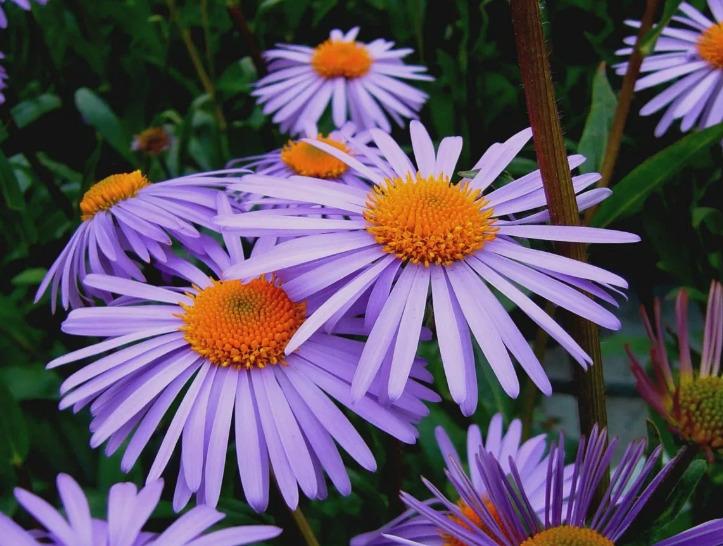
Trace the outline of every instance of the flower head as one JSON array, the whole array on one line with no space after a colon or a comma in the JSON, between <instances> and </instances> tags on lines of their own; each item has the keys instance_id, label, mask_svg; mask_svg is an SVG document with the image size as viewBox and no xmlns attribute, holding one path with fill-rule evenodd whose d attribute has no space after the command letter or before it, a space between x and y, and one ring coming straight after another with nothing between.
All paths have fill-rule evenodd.
<instances>
[{"instance_id":1,"label":"flower head","mask_svg":"<svg viewBox=\"0 0 723 546\"><path fill-rule=\"evenodd\" d=\"M643 59L641 73L646 74L636 82L635 89L637 91L672 82L669 87L657 95L641 108L641 115L647 116L666 109L655 131L656 137L664 134L675 120L681 119L681 131L687 131L696 125L700 128L710 127L723 121L723 3L719 0L707 0L711 18L686 2L680 4L678 14L673 17L673 23L664 28L652 54ZM618 55L629 55L637 37L630 36L625 39L626 47L617 51ZM618 74L625 74L629 63L623 62L616 66ZM641 26L639 21L628 21L627 24L635 28Z\"/></svg>"},{"instance_id":2,"label":"flower head","mask_svg":"<svg viewBox=\"0 0 723 546\"><path fill-rule=\"evenodd\" d=\"M206 240L199 231L199 227L216 230L211 218L216 214L216 197L227 184L229 179L222 176L229 171L186 176L153 184L139 171L108 176L90 187L83 196L79 205L82 222L49 270L39 287L36 296L37 302L50 287L53 311L59 294L64 309L93 305L94 297L109 301L111 293L82 286L82 279L88 273L108 274L143 281L144 275L138 262L165 261L173 240L179 240L192 252L203 254Z\"/></svg>"},{"instance_id":3,"label":"flower head","mask_svg":"<svg viewBox=\"0 0 723 546\"><path fill-rule=\"evenodd\" d=\"M374 457L339 405L405 443L413 443L418 435L414 426L428 411L423 402L438 398L418 380L427 381L431 378L419 360L413 365L413 379L397 402L390 404L378 381L358 403L352 403L349 386L363 343L330 333L317 333L291 353L284 350L306 315L320 305L318 300L298 297L293 277L258 277L249 281L215 279L189 263L171 256L160 266L193 284L182 289L164 288L106 275L88 274L86 285L122 296L123 304L72 310L61 328L69 334L106 337L104 341L59 357L47 366L54 367L86 359L92 360L68 377L61 387L61 408L91 406L91 445L96 447L106 442L109 454L128 441L121 467L128 472L158 429L162 439L147 479L160 478L180 440L180 466L173 506L180 510L195 492L198 502L215 506L219 498L231 431L234 438L241 482L246 499L257 512L267 507L270 475L274 476L287 505L295 508L298 502L298 487L310 498L326 497L325 473L340 492L347 495L352 487L337 444L366 470L376 469ZM228 254L219 247L210 253L217 262L211 269L218 270L244 258L239 240L227 236ZM364 334L362 321L341 317L334 332L344 334ZM177 398L181 399L168 426L160 426L162 418Z\"/></svg>"},{"instance_id":4,"label":"flower head","mask_svg":"<svg viewBox=\"0 0 723 546\"><path fill-rule=\"evenodd\" d=\"M224 518L223 514L207 506L198 506L185 513L166 529L159 533L142 530L158 504L164 484L161 480L152 481L138 491L134 483L117 483L109 490L107 514L106 519L95 519L91 515L87 498L75 480L64 473L57 476L57 486L66 516L39 497L26 490L18 488L14 491L18 503L42 525L44 529L28 531L23 529L8 517L0 513L0 546L172 546L190 546L198 544L224 544L230 546L240 546L274 538L281 533L281 529L271 526L254 525L233 527L211 532L206 531Z\"/></svg>"},{"instance_id":5,"label":"flower head","mask_svg":"<svg viewBox=\"0 0 723 546\"><path fill-rule=\"evenodd\" d=\"M497 414L491 419L485 439L476 425L470 425L467 435L466 448L469 471L468 478L478 502L486 504L491 512L495 510L490 501L490 496L475 461L479 452L483 449L495 457L506 474L510 472L510 461L515 461L532 504L539 513L545 508L545 471L549 462L546 454L547 444L544 434L523 442L521 438L522 424L516 418L504 432L502 414ZM440 529L432 520L411 508L401 516L377 530L355 537L351 542L351 546L389 546L395 542L384 535L392 535L431 546L465 546L453 536ZM462 468L463 463L443 428L437 427L435 432L440 451L444 457L447 475L452 476ZM483 528L484 524L473 509L460 498L456 504L465 518L460 518L450 513L446 515L457 525ZM439 504L436 497L423 502L424 506L433 507ZM569 472L565 480L569 484ZM450 483L455 487L456 481Z\"/></svg>"},{"instance_id":6,"label":"flower head","mask_svg":"<svg viewBox=\"0 0 723 546\"><path fill-rule=\"evenodd\" d=\"M330 34L330 38L314 48L296 45L280 45L266 52L270 73L258 82L254 93L266 114L274 114L273 121L281 124L282 130L295 134L302 133L306 124L316 124L331 102L333 120L336 127L341 127L349 119L360 128L379 127L387 131L391 129L388 116L401 125L404 118L414 118L428 96L400 80L431 80L423 66L407 65L401 61L412 49L392 49L394 43L381 39L366 44L355 40L360 28L355 27L345 34L335 29Z\"/></svg>"},{"instance_id":7,"label":"flower head","mask_svg":"<svg viewBox=\"0 0 723 546\"><path fill-rule=\"evenodd\" d=\"M639 362L628 349L632 368L639 391L652 408L662 416L673 430L682 440L699 445L711 459L715 452L723 452L723 377L721 373L721 352L723 348L723 286L715 280L710 286L700 361L696 374L692 361L687 319L688 297L684 290L679 291L676 302L679 372L676 377L670 365L665 342L665 333L662 325L660 300L656 300L654 306L654 320L652 324L644 308L640 311L651 343L650 355L655 377L649 377Z\"/></svg>"},{"instance_id":8,"label":"flower head","mask_svg":"<svg viewBox=\"0 0 723 546\"><path fill-rule=\"evenodd\" d=\"M169 149L172 141L172 137L166 128L161 126L148 128L135 135L131 144L131 150L141 152L151 156L156 156Z\"/></svg>"},{"instance_id":9,"label":"flower head","mask_svg":"<svg viewBox=\"0 0 723 546\"><path fill-rule=\"evenodd\" d=\"M230 188L271 198L296 200L298 205L283 212L260 210L234 215L221 215L216 219L221 228L248 236L292 237L272 249L227 269L224 277L242 279L303 266L305 272L297 281L301 294L308 296L333 287L332 293L293 335L285 351L290 352L318 329L333 322L338 313L367 298L364 320L371 330L351 385L354 398L362 396L379 375L387 353L393 352L387 388L392 400L400 395L409 376L430 290L439 346L452 398L470 415L477 405L477 385L471 331L506 392L513 397L520 392L513 357L545 394L552 390L547 376L523 336L491 288L498 290L562 345L584 367L591 361L579 345L517 286L522 287L607 328L617 329L621 323L593 297L615 304L608 291L628 287L624 279L603 269L525 246L526 240L621 243L640 240L634 234L584 227L546 225L549 216L539 170L491 191L487 190L532 136L529 129L489 148L474 167L475 177L452 182L462 145L461 137L444 138L437 151L422 124L413 120L410 127L416 166L390 136L377 129L369 130L377 148L369 158L370 168L357 158L316 140L306 140L342 161L371 185L370 189L302 177L281 178L247 174ZM600 178L596 173L572 177L581 210L605 199L611 192L606 189L587 189ZM569 158L571 169L583 162L581 155ZM321 216L319 206L328 214Z\"/></svg>"}]
</instances>

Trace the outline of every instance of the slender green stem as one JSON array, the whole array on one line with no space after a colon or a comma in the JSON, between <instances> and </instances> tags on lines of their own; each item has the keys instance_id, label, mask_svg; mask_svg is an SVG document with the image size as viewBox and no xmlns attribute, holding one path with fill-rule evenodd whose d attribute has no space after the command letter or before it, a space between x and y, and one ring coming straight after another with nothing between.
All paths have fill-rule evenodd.
<instances>
[{"instance_id":1,"label":"slender green stem","mask_svg":"<svg viewBox=\"0 0 723 546\"><path fill-rule=\"evenodd\" d=\"M543 30L538 0L511 0L510 4L518 58L537 158L542 176L544 189L552 223L558 225L580 225L580 219L563 139ZM587 372L578 369L576 380L578 388L578 406L581 433L588 434L595 424L605 428L607 421L604 380L597 326L579 316L565 316L570 333L593 360L593 364ZM585 245L567 243L555 245L562 255L581 261L586 261Z\"/></svg>"},{"instance_id":2,"label":"slender green stem","mask_svg":"<svg viewBox=\"0 0 723 546\"><path fill-rule=\"evenodd\" d=\"M236 0L232 0L228 2L227 10L231 18L245 43L258 75L261 76L266 73L266 66L254 34L249 25L241 8L240 3Z\"/></svg>"},{"instance_id":3,"label":"slender green stem","mask_svg":"<svg viewBox=\"0 0 723 546\"><path fill-rule=\"evenodd\" d=\"M321 546L300 507L298 507L290 512L300 532L304 539L307 546Z\"/></svg>"},{"instance_id":4,"label":"slender green stem","mask_svg":"<svg viewBox=\"0 0 723 546\"><path fill-rule=\"evenodd\" d=\"M201 21L204 39L204 47L206 59L206 62L210 76L213 78L215 73L213 57L211 47L211 41L210 24L208 14L208 0L200 0L200 5Z\"/></svg>"}]
</instances>

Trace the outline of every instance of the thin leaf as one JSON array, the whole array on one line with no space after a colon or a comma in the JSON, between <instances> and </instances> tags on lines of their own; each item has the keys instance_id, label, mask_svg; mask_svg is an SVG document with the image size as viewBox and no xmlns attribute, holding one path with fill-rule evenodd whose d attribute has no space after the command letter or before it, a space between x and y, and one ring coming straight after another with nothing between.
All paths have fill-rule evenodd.
<instances>
[{"instance_id":1,"label":"thin leaf","mask_svg":"<svg viewBox=\"0 0 723 546\"><path fill-rule=\"evenodd\" d=\"M594 172L599 171L604 157L605 149L617 102L616 96L607 78L605 63L600 63L593 79L591 105L578 146L578 152L588 159L581 167L581 172Z\"/></svg>"},{"instance_id":2,"label":"thin leaf","mask_svg":"<svg viewBox=\"0 0 723 546\"><path fill-rule=\"evenodd\" d=\"M20 185L13 168L4 153L0 150L0 183L4 200L8 208L18 211L23 211L25 207L24 199Z\"/></svg>"},{"instance_id":3,"label":"thin leaf","mask_svg":"<svg viewBox=\"0 0 723 546\"><path fill-rule=\"evenodd\" d=\"M2 419L0 419L0 455L3 463L9 463L14 466L18 466L24 461L29 449L29 440L26 426L22 411L16 400L4 384L0 384L0 415L2 415Z\"/></svg>"},{"instance_id":4,"label":"thin leaf","mask_svg":"<svg viewBox=\"0 0 723 546\"><path fill-rule=\"evenodd\" d=\"M85 121L96 129L118 153L132 163L134 162L130 149L131 137L122 125L119 119L104 100L88 88L79 88L75 94L75 102Z\"/></svg>"},{"instance_id":5,"label":"thin leaf","mask_svg":"<svg viewBox=\"0 0 723 546\"><path fill-rule=\"evenodd\" d=\"M25 100L14 106L11 110L11 114L17 127L21 129L29 125L44 115L56 109L61 107L62 103L59 97L53 94L45 93L31 99Z\"/></svg>"},{"instance_id":6,"label":"thin leaf","mask_svg":"<svg viewBox=\"0 0 723 546\"><path fill-rule=\"evenodd\" d=\"M656 43L662 32L669 23L682 2L682 0L666 0L663 11L663 14L660 20L642 39L640 45L640 50L643 56L646 56L653 52Z\"/></svg>"}]
</instances>

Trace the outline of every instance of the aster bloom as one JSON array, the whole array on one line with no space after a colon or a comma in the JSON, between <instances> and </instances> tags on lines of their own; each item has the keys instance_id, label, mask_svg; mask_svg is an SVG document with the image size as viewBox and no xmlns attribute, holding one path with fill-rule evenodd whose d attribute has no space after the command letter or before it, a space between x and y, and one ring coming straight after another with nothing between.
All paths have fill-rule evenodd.
<instances>
[{"instance_id":1,"label":"aster bloom","mask_svg":"<svg viewBox=\"0 0 723 546\"><path fill-rule=\"evenodd\" d=\"M217 217L220 228L254 236L296 237L225 271L226 278L249 279L259 275L304 265L306 273L297 281L305 297L332 286L338 287L296 332L285 349L290 353L321 327L329 328L341 313L368 295L364 320L371 330L351 385L354 399L362 397L377 376L388 353L392 354L387 393L393 401L402 393L414 358L430 286L438 341L451 396L468 416L477 405L476 376L470 329L505 391L512 397L520 392L511 354L543 392L551 393L550 383L542 367L519 330L490 288L500 291L563 346L584 367L592 360L570 336L517 286L518 285L606 328L619 329L620 321L590 296L615 304L609 289L628 286L624 279L600 268L522 245L519 239L596 243L623 243L639 241L638 236L617 231L584 227L545 225L549 217L540 174L538 170L487 193L489 187L532 136L528 128L502 143L493 144L474 167L478 172L473 178L450 184L463 142L458 136L443 139L436 153L430 137L420 122L413 121L410 128L416 167L391 137L377 129L369 130L382 158L374 171L344 152L318 141L307 141L340 159L373 185L371 190L310 179L287 180L259 175L246 175L230 189L298 201L299 207L276 211L261 210ZM573 177L579 208L584 209L608 197L608 189L586 190L600 178L596 173ZM582 155L569 157L571 169L583 163ZM333 218L319 217L319 209L307 207L323 205Z\"/></svg>"},{"instance_id":2,"label":"aster bloom","mask_svg":"<svg viewBox=\"0 0 723 546\"><path fill-rule=\"evenodd\" d=\"M147 128L134 136L131 145L132 150L152 156L157 156L170 148L172 141L171 135L165 127L161 126Z\"/></svg>"},{"instance_id":3,"label":"aster bloom","mask_svg":"<svg viewBox=\"0 0 723 546\"><path fill-rule=\"evenodd\" d=\"M54 312L59 293L63 309L92 305L94 297L109 301L109 293L96 289L86 289L81 286L82 279L88 273L108 274L143 281L144 276L135 258L148 263L152 258L164 263L173 239L181 241L187 249L203 254L204 240L198 230L199 226L215 230L212 219L216 212L216 195L227 186L228 180L223 175L239 171L223 171L187 176L153 184L139 171L110 176L98 182L85 192L80 204L82 222L45 276L37 291L35 301L39 300L49 287L51 292L51 304Z\"/></svg>"},{"instance_id":4,"label":"aster bloom","mask_svg":"<svg viewBox=\"0 0 723 546\"><path fill-rule=\"evenodd\" d=\"M204 546L239 546L273 538L281 534L281 529L273 526L252 525L231 527L208 533L208 529L224 518L223 514L207 506L198 506L185 513L161 533L142 531L145 525L158 504L164 484L159 479L138 490L133 483L117 483L111 487L108 497L107 516L104 520L92 518L86 496L75 480L66 474L58 474L57 485L65 516L41 498L26 490L17 487L15 494L18 503L43 526L43 530L24 530L4 514L0 514L0 546Z\"/></svg>"},{"instance_id":5,"label":"aster bloom","mask_svg":"<svg viewBox=\"0 0 723 546\"><path fill-rule=\"evenodd\" d=\"M6 15L4 11L3 6L7 0L0 0L0 28L7 28L8 23ZM17 5L22 9L28 11L31 9L31 0L11 0L13 4ZM38 4L42 5L46 4L48 0L35 0Z\"/></svg>"},{"instance_id":6,"label":"aster bloom","mask_svg":"<svg viewBox=\"0 0 723 546\"><path fill-rule=\"evenodd\" d=\"M708 300L700 361L697 374L693 367L688 331L688 297L685 290L679 290L676 301L676 314L679 370L676 379L671 368L665 342L665 331L662 324L660 300L655 300L653 324L643 307L641 313L651 345L650 354L654 377L648 376L643 367L628 348L632 369L639 393L657 413L661 415L676 434L684 441L699 445L706 453L709 459L713 458L714 453L723 451L723 378L721 374L721 352L723 348L723 286L715 280L711 285Z\"/></svg>"},{"instance_id":7,"label":"aster bloom","mask_svg":"<svg viewBox=\"0 0 723 546\"><path fill-rule=\"evenodd\" d=\"M723 0L708 0L710 18L686 2L680 3L678 15L671 18L681 26L672 24L665 27L655 45L654 52L643 60L641 70L642 77L636 82L635 90L639 91L665 83L674 82L643 106L640 113L644 116L666 109L655 130L656 137L664 134L675 120L681 119L681 131L687 131L696 125L700 128L710 127L723 121ZM618 50L617 54L628 55L632 52L636 37L630 36L624 40L628 47ZM627 61L616 66L618 74L626 74ZM628 25L637 29L640 25L640 21L626 21Z\"/></svg>"},{"instance_id":8,"label":"aster bloom","mask_svg":"<svg viewBox=\"0 0 723 546\"><path fill-rule=\"evenodd\" d=\"M582 438L571 470L565 467L563 437L551 450L543 480L545 493L542 514L528 493L524 475L515 460L511 461L509 471L503 468L495 455L483 450L476 459L478 472L489 494L487 502L481 502L471 481L458 466L450 468L448 476L460 498L470 509L470 516L425 479L426 484L445 511L438 510L402 492L403 501L450 538L444 545L511 546L614 546L646 507L652 495L673 466L674 461L669 462L659 473L654 469L662 448L657 447L646 461L644 454L646 441L631 442L627 447L617 467L611 474L610 484L600 502L595 500L595 493L603 478L610 470L610 462L618 440L608 441L606 432L593 430L589 439ZM714 520L651 546L720 546L723 542L723 520ZM428 544L388 534L394 544L420 545ZM565 477L569 472L572 476L567 487Z\"/></svg>"},{"instance_id":9,"label":"aster bloom","mask_svg":"<svg viewBox=\"0 0 723 546\"><path fill-rule=\"evenodd\" d=\"M516 418L504 432L502 414L496 414L490 422L486 439L482 437L479 427L471 425L468 431L466 444L467 458L469 469L469 479L478 502L489 503L489 495L475 462L478 453L483 449L496 459L505 473L510 473L510 460L515 462L533 507L540 513L545 508L545 474L548 464L546 435L540 435L524 442L521 441L522 424ZM351 546L389 546L397 542L384 535L391 535L418 542L428 546L453 546L459 544L453 537L444 533L433 521L414 510L410 510L378 530L355 537L351 542ZM462 462L450 439L442 427L437 427L435 431L438 445L446 463L446 473L454 472L462 467ZM475 526L481 526L482 522L465 502L461 500L456 505ZM434 498L422 503L431 507L439 504ZM565 483L570 483L568 475Z\"/></svg>"},{"instance_id":10,"label":"aster bloom","mask_svg":"<svg viewBox=\"0 0 723 546\"><path fill-rule=\"evenodd\" d=\"M263 54L269 63L269 74L257 82L254 94L266 114L274 114L273 121L280 124L282 131L298 134L303 131L305 124L316 124L330 103L334 125L339 128L349 119L359 128L379 127L390 132L389 116L401 126L404 118L416 118L416 114L427 98L427 94L400 80L431 80L423 66L404 64L401 59L411 53L411 49L392 49L395 43L380 39L367 43L355 41L360 28L355 27L345 34L336 29L331 31L329 39L315 47L281 44Z\"/></svg>"},{"instance_id":11,"label":"aster bloom","mask_svg":"<svg viewBox=\"0 0 723 546\"><path fill-rule=\"evenodd\" d=\"M198 502L215 506L219 498L231 430L235 441L241 485L248 503L259 512L267 507L271 472L288 506L297 507L299 487L310 499L326 497L325 472L341 494L350 493L350 481L336 443L364 468L373 472L377 465L370 449L338 406L342 406L403 442L414 443L418 434L414 425L429 412L423 402L439 398L415 379L429 380L431 376L418 359L405 392L392 406L383 396L380 382L372 386L368 395L352 405L348 387L362 348L361 342L325 333L317 334L285 357L284 347L310 310L320 303L295 297L293 279L258 277L248 282L216 280L189 263L171 257L164 265L194 284L184 289L170 289L105 275L89 274L85 284L126 297L123 305L72 310L61 329L69 334L107 337L103 341L53 360L49 368L87 359L91 360L62 383L60 409L90 407L93 448L107 442L106 453L112 453L128 439L121 465L128 472L146 446L176 398L181 399L168 426L159 434L163 437L147 478L152 481L162 475L180 439L180 465L173 506L180 510L194 492ZM220 249L213 256L226 264L243 257L240 241L227 238L228 255ZM339 333L361 334L361 320L341 320Z\"/></svg>"}]
</instances>

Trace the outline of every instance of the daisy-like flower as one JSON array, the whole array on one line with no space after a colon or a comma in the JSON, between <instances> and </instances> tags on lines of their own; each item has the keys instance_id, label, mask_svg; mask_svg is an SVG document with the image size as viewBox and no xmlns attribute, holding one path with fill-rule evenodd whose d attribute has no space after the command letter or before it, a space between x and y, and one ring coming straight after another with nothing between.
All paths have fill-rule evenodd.
<instances>
[{"instance_id":1,"label":"daisy-like flower","mask_svg":"<svg viewBox=\"0 0 723 546\"><path fill-rule=\"evenodd\" d=\"M319 333L285 357L286 343L318 302L297 297L295 280L258 277L248 282L216 280L189 263L170 257L163 266L194 283L185 289L170 289L105 275L89 274L85 281L87 285L124 296L124 305L72 310L61 328L68 334L107 337L104 341L57 358L47 366L51 368L86 359L92 359L62 383L60 408L91 406L91 445L96 447L107 441L106 452L112 453L128 440L121 465L126 472L131 468L177 397L181 400L163 433L147 479L160 478L180 440L180 465L173 506L180 510L194 492L198 502L215 506L219 497L231 429L235 440L239 474L246 499L255 510L264 511L267 505L271 473L289 507L297 507L299 487L310 499L326 497L325 472L341 494L350 493L350 481L336 443L369 472L377 468L373 454L338 405L344 406L360 417L405 443L416 442L416 423L429 412L423 402L439 398L415 379L430 380L431 376L417 360L405 393L392 405L384 396L380 381L360 401L352 403L349 386L363 343L336 335ZM216 268L243 258L240 241L227 237L228 255L218 248ZM343 320L338 323L338 333L361 334L361 320Z\"/></svg>"},{"instance_id":2,"label":"daisy-like flower","mask_svg":"<svg viewBox=\"0 0 723 546\"><path fill-rule=\"evenodd\" d=\"M646 75L639 78L635 86L636 91L675 81L641 108L641 115L646 116L666 109L655 130L656 137L664 134L675 120L681 119L681 131L687 131L696 125L701 129L723 122L723 0L707 0L711 18L686 2L680 4L678 14L672 19L682 26L672 24L663 29L662 34L656 43L653 53L645 58L641 66L641 73ZM624 41L628 46L616 52L621 55L630 55L637 37L629 36ZM624 75L627 69L627 61L616 66L618 74ZM626 21L628 25L637 29L640 25L640 21Z\"/></svg>"},{"instance_id":3,"label":"daisy-like flower","mask_svg":"<svg viewBox=\"0 0 723 546\"><path fill-rule=\"evenodd\" d=\"M471 425L468 430L466 446L470 482L477 500L490 506L489 494L475 462L478 454L482 449L494 456L505 472L510 473L510 460L515 462L533 507L540 513L545 508L545 472L549 463L546 455L547 443L544 434L523 442L521 440L522 423L516 418L505 432L503 428L503 419L501 414L496 414L490 422L486 439L482 437L480 430L476 425ZM351 542L351 546L388 546L397 543L384 535L391 535L418 542L428 546L450 546L459 544L453 537L447 534L426 517L414 510L410 510L378 530L355 537ZM443 428L437 427L435 431L438 445L446 463L446 474L455 473L462 465L462 461ZM461 498L457 505L464 515L478 527L484 524ZM430 507L438 504L434 498L423 503ZM569 474L565 480L569 483Z\"/></svg>"},{"instance_id":4,"label":"daisy-like flower","mask_svg":"<svg viewBox=\"0 0 723 546\"><path fill-rule=\"evenodd\" d=\"M588 440L582 438L571 470L565 467L563 439L552 450L542 478L544 494L542 513L528 493L525 477L516 461L511 461L509 469L503 468L495 455L483 450L476 459L478 471L489 495L486 502L480 501L472 482L457 465L450 468L448 475L457 493L468 508L469 512L447 498L441 491L425 480L426 485L444 509L439 510L402 492L403 501L449 538L444 546L615 546L621 537L646 507L652 495L673 466L672 461L656 474L655 467L661 448L657 447L646 461L644 455L645 441L633 442L627 447L617 467L612 473L610 483L601 501L596 501L594 495L603 477L610 471L610 463L617 440L608 441L606 431L594 431ZM723 520L715 520L656 543L651 546L721 546L723 542ZM429 544L387 534L393 544L422 545ZM572 475L567 486L565 477L568 473Z\"/></svg>"},{"instance_id":5,"label":"daisy-like flower","mask_svg":"<svg viewBox=\"0 0 723 546\"><path fill-rule=\"evenodd\" d=\"M8 0L0 0L0 28L7 28L8 24L7 17L4 11L3 6ZM11 0L13 4L17 5L22 9L28 11L31 9L31 0ZM46 4L48 0L35 0L38 4L42 5Z\"/></svg>"},{"instance_id":6,"label":"daisy-like flower","mask_svg":"<svg viewBox=\"0 0 723 546\"><path fill-rule=\"evenodd\" d=\"M336 29L331 31L329 39L314 48L297 45L279 45L263 54L269 62L269 74L257 82L254 93L266 114L274 114L273 121L280 124L283 131L298 135L307 123L316 124L331 102L333 123L339 128L349 119L359 128L379 127L387 131L391 130L387 115L401 126L404 118L416 118L416 114L427 98L427 94L400 80L431 80L423 66L404 64L401 59L411 53L411 49L392 49L395 43L380 39L367 44L355 40L360 29L356 26L345 34Z\"/></svg>"},{"instance_id":7,"label":"daisy-like flower","mask_svg":"<svg viewBox=\"0 0 723 546\"><path fill-rule=\"evenodd\" d=\"M138 491L134 483L117 483L111 487L108 497L106 519L92 518L86 496L75 480L64 473L57 476L57 487L63 506L64 515L43 499L24 489L16 488L15 495L18 503L43 526L42 530L25 530L4 514L0 514L0 546L210 546L214 545L239 546L273 538L281 534L281 529L273 526L252 525L231 527L207 533L209 528L224 518L224 514L206 506L198 506L186 512L160 533L142 530L159 502L163 487L161 479L151 482Z\"/></svg>"},{"instance_id":8,"label":"daisy-like flower","mask_svg":"<svg viewBox=\"0 0 723 546\"><path fill-rule=\"evenodd\" d=\"M255 236L296 237L225 271L226 278L246 279L304 264L307 270L297 281L305 297L333 285L338 287L295 333L285 351L292 352L322 326L331 327L340 313L368 295L364 322L372 329L352 381L352 396L359 399L375 380L389 352L392 356L387 393L394 400L403 392L415 354L430 287L438 341L451 396L468 416L477 405L476 374L470 329L505 391L512 397L519 393L519 384L512 360L513 356L541 390L550 394L550 381L521 333L490 287L500 291L563 346L584 367L591 361L574 339L521 290L520 286L606 328L619 329L620 323L612 313L593 300L590 295L615 304L607 289L628 286L624 279L600 268L522 245L526 239L595 243L623 243L639 241L636 235L611 230L546 224L549 217L540 172L536 171L492 191L486 191L532 136L527 128L503 143L494 143L474 166L478 172L473 178L451 183L462 145L461 137L443 138L437 153L425 128L414 120L410 127L416 167L391 137L377 129L369 130L383 158L374 171L342 151L318 141L307 141L340 159L373 185L371 190L310 179L289 180L249 174L229 188L299 202L300 207L276 211L261 210L235 215L220 215L216 222L224 229ZM609 189L586 190L600 178L595 172L573 177L580 210L593 205L610 195ZM333 218L319 217L319 208L308 208L308 204L325 206ZM569 158L571 169L584 162L582 155Z\"/></svg>"},{"instance_id":9,"label":"daisy-like flower","mask_svg":"<svg viewBox=\"0 0 723 546\"><path fill-rule=\"evenodd\" d=\"M146 263L153 259L164 263L173 238L180 241L188 248L203 254L202 241L197 226L215 230L212 219L216 212L216 196L228 184L228 178L224 178L225 171L186 176L153 184L139 171L110 176L98 182L85 192L80 204L82 222L49 270L38 289L35 299L36 303L49 287L51 291L51 304L54 312L59 293L63 309L92 305L94 297L109 301L110 294L97 289L84 289L80 284L86 273L108 274L143 281L144 277L135 257Z\"/></svg>"},{"instance_id":10,"label":"daisy-like flower","mask_svg":"<svg viewBox=\"0 0 723 546\"><path fill-rule=\"evenodd\" d=\"M714 281L711 285L708 301L699 367L696 374L692 361L688 330L688 297L685 290L679 290L676 301L676 312L679 370L676 378L671 368L665 342L665 331L662 324L660 300L654 302L654 324L643 307L641 313L651 345L650 356L655 377L649 377L631 351L627 348L638 389L641 395L656 412L662 416L674 432L684 441L699 445L706 453L709 459L713 458L714 452L723 452L723 377L721 373L721 352L723 348L723 288L719 282Z\"/></svg>"}]
</instances>

